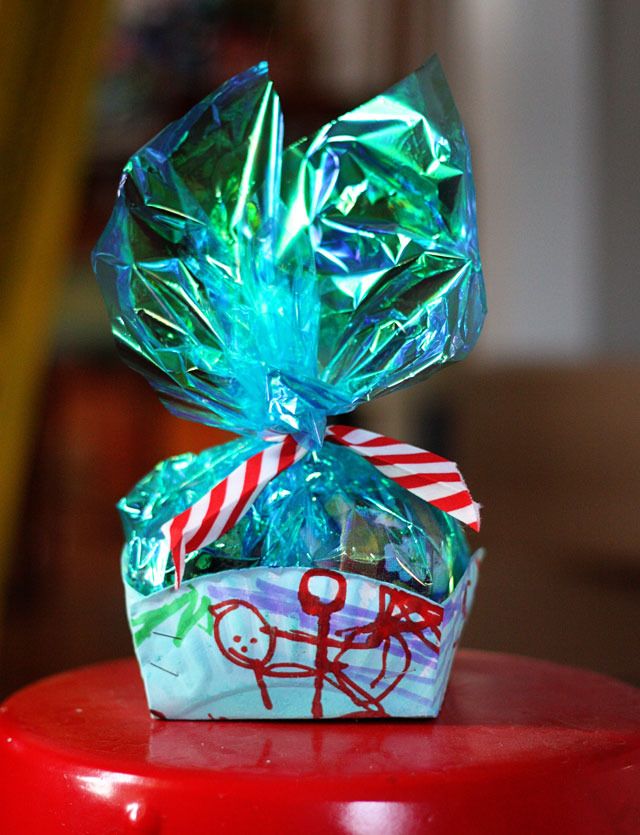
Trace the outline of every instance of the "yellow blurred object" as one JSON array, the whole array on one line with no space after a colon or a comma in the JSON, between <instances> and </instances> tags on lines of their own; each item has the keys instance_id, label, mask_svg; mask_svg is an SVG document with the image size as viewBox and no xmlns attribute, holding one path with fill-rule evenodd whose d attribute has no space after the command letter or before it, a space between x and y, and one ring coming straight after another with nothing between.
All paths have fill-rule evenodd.
<instances>
[{"instance_id":1,"label":"yellow blurred object","mask_svg":"<svg viewBox=\"0 0 640 835\"><path fill-rule=\"evenodd\" d=\"M50 333L71 238L79 194L80 176L87 152L86 133L88 111L100 45L106 26L107 0L59 0L55 4L47 0L5 0L0 6L0 29L4 34L0 60L0 142L3 164L0 192L3 220L0 242L3 299L0 308L0 357L0 411L3 431L0 449L0 607L10 548L22 497L34 423L33 416L50 347Z\"/></svg>"}]
</instances>

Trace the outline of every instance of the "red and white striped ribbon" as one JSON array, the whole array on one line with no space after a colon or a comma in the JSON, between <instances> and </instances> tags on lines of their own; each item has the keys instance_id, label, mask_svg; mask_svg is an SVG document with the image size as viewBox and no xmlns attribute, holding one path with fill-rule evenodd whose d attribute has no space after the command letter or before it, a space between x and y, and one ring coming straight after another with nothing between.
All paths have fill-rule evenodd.
<instances>
[{"instance_id":1,"label":"red and white striped ribbon","mask_svg":"<svg viewBox=\"0 0 640 835\"><path fill-rule=\"evenodd\" d=\"M242 518L265 486L281 472L302 458L309 451L287 435L250 457L193 504L162 526L161 531L168 541L176 572L175 585L179 587L183 576L186 555L207 545L223 536ZM376 433L347 426L333 425L326 429L326 439L345 446L365 458L382 473L421 499L447 513L477 531L480 526L479 506L472 498L456 464L432 453Z\"/></svg>"},{"instance_id":2,"label":"red and white striped ribbon","mask_svg":"<svg viewBox=\"0 0 640 835\"><path fill-rule=\"evenodd\" d=\"M480 527L480 507L472 498L461 474L455 463L433 453L373 432L346 426L334 425L327 428L326 437L333 441L346 446L354 452L364 457L385 475L424 501L443 511L477 531Z\"/></svg>"},{"instance_id":3,"label":"red and white striped ribbon","mask_svg":"<svg viewBox=\"0 0 640 835\"><path fill-rule=\"evenodd\" d=\"M242 518L265 486L281 472L303 457L308 451L296 443L292 436L286 435L282 441L275 442L245 461L192 505L162 526L162 532L169 542L176 572L175 585L179 588L184 572L185 558L187 554L205 546L223 536Z\"/></svg>"}]
</instances>

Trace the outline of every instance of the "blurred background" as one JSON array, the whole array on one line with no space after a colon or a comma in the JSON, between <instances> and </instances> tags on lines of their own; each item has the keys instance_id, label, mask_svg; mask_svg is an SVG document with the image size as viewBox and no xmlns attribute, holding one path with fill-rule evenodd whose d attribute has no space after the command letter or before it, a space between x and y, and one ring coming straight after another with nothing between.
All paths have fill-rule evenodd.
<instances>
[{"instance_id":1,"label":"blurred background","mask_svg":"<svg viewBox=\"0 0 640 835\"><path fill-rule=\"evenodd\" d=\"M472 543L488 548L476 604L463 644L527 654L592 668L640 684L638 605L640 591L640 236L638 232L640 159L640 5L633 0L252 0L4 0L0 13L3 48L0 52L1 236L2 277L0 394L2 411L0 480L0 696L47 673L131 652L119 572L120 528L114 504L157 461L170 454L202 448L225 439L222 434L169 416L145 382L117 359L88 256L110 212L121 168L132 151L231 75L266 57L282 99L288 140L295 139L394 83L436 51L443 62L470 137L475 166L480 236L491 313L474 357L413 389L377 401L355 417L361 424L453 457L485 509L483 531Z\"/></svg>"}]
</instances>

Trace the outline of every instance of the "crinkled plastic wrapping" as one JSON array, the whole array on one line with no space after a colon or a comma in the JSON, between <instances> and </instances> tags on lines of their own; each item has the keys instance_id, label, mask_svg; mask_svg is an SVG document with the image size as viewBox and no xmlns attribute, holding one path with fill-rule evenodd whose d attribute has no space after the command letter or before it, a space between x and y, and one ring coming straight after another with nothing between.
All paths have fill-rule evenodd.
<instances>
[{"instance_id":1,"label":"crinkled plastic wrapping","mask_svg":"<svg viewBox=\"0 0 640 835\"><path fill-rule=\"evenodd\" d=\"M316 134L283 149L279 101L263 63L232 79L149 142L126 164L112 217L95 250L93 263L111 315L114 336L127 362L145 375L172 413L245 436L224 446L163 461L120 504L127 539L122 562L132 620L143 599L146 612L164 607L175 570L160 526L188 507L276 434L290 434L311 453L269 484L248 513L225 537L187 556L185 583L200 587L208 574L226 578L235 570L284 571L291 569L361 575L360 596L384 583L445 605L472 563L460 524L403 490L349 450L322 443L328 416L349 412L365 401L424 378L446 364L464 358L477 340L485 314L485 296L476 238L475 203L467 139L438 61L434 59L385 93L321 128ZM154 662L140 658L151 703L161 652ZM174 702L169 715L195 715Z\"/></svg>"},{"instance_id":2,"label":"crinkled plastic wrapping","mask_svg":"<svg viewBox=\"0 0 640 835\"><path fill-rule=\"evenodd\" d=\"M385 93L320 129L314 136L283 149L279 102L264 63L228 82L135 154L125 168L114 213L95 251L95 268L112 317L114 335L127 360L149 379L173 413L242 434L289 433L310 449L321 445L327 415L346 413L365 401L422 378L447 363L465 357L478 338L486 309L476 237L475 206L467 140L438 62L434 60Z\"/></svg>"},{"instance_id":3,"label":"crinkled plastic wrapping","mask_svg":"<svg viewBox=\"0 0 640 835\"><path fill-rule=\"evenodd\" d=\"M449 595L467 567L470 553L460 525L450 516L420 500L377 471L371 464L347 449L330 444L310 454L271 481L245 515L225 536L186 556L185 580L219 571L263 566L337 569L396 584L440 602ZM225 477L242 459L265 444L241 439L196 455L182 455L159 464L120 505L128 541L124 555L123 570L127 584L146 595L174 585L175 571L166 539L159 534L159 526L175 515L174 497L187 506Z\"/></svg>"}]
</instances>

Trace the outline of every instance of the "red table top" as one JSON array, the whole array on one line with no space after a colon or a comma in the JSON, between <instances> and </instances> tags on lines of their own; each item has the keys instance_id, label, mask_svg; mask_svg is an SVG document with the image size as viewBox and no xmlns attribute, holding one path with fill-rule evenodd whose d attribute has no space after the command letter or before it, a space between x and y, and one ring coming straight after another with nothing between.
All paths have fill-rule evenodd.
<instances>
[{"instance_id":1,"label":"red table top","mask_svg":"<svg viewBox=\"0 0 640 835\"><path fill-rule=\"evenodd\" d=\"M526 658L462 650L458 655L441 715L437 720L400 720L312 722L165 722L149 718L136 665L132 660L96 665L46 679L13 695L0 709L0 829L3 835L38 833L134 833L172 835L211 833L348 833L355 835L430 833L568 833L640 833L640 691L599 675Z\"/></svg>"}]
</instances>

